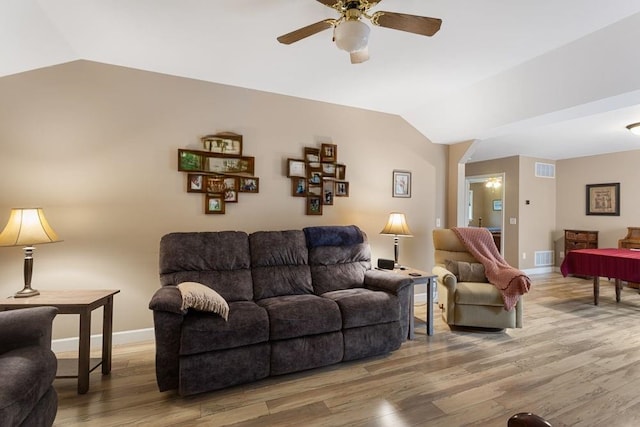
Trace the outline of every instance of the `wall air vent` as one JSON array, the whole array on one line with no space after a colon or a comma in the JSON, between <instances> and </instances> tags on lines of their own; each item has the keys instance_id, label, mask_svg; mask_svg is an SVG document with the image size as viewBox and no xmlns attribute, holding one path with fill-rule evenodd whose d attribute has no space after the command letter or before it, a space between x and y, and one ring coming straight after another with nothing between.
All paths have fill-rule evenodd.
<instances>
[{"instance_id":1,"label":"wall air vent","mask_svg":"<svg viewBox=\"0 0 640 427\"><path fill-rule=\"evenodd\" d=\"M535 251L535 267L550 266L554 266L554 251Z\"/></svg>"},{"instance_id":2,"label":"wall air vent","mask_svg":"<svg viewBox=\"0 0 640 427\"><path fill-rule=\"evenodd\" d=\"M535 176L538 177L551 178L555 178L555 165L553 164L537 162L535 164Z\"/></svg>"}]
</instances>

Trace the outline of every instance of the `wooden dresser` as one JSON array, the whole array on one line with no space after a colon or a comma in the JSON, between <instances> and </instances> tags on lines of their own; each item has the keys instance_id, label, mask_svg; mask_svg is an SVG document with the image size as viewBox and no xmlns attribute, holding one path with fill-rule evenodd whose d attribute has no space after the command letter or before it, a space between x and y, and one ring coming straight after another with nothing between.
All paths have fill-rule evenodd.
<instances>
[{"instance_id":1,"label":"wooden dresser","mask_svg":"<svg viewBox=\"0 0 640 427\"><path fill-rule=\"evenodd\" d=\"M626 236L618 241L618 248L640 249L640 227L627 227L628 231ZM637 289L640 288L640 284L632 282L627 282L628 287Z\"/></svg>"},{"instance_id":2,"label":"wooden dresser","mask_svg":"<svg viewBox=\"0 0 640 427\"><path fill-rule=\"evenodd\" d=\"M589 249L598 248L598 231L588 230L582 230L564 229L564 242L565 240L564 248L565 254L571 250L578 249Z\"/></svg>"}]
</instances>

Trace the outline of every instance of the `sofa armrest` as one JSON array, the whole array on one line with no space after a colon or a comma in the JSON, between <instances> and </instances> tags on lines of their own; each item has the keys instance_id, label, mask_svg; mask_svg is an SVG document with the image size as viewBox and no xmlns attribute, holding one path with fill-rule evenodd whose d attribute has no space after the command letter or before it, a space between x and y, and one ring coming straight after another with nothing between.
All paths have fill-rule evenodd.
<instances>
[{"instance_id":1,"label":"sofa armrest","mask_svg":"<svg viewBox=\"0 0 640 427\"><path fill-rule=\"evenodd\" d=\"M157 290L153 296L149 304L149 309L156 311L164 311L179 314L186 314L186 310L182 310L182 295L180 291L176 286L168 285L169 286L164 286Z\"/></svg>"},{"instance_id":2,"label":"sofa armrest","mask_svg":"<svg viewBox=\"0 0 640 427\"><path fill-rule=\"evenodd\" d=\"M384 271L374 270L369 270L365 271L364 284L366 288L385 291L397 295L405 288L409 286L414 281L409 277Z\"/></svg>"},{"instance_id":3,"label":"sofa armrest","mask_svg":"<svg viewBox=\"0 0 640 427\"><path fill-rule=\"evenodd\" d=\"M449 293L454 293L457 285L457 280L455 275L451 272L445 268L440 266L436 266L432 268L432 273L437 276L437 281L446 288Z\"/></svg>"},{"instance_id":4,"label":"sofa armrest","mask_svg":"<svg viewBox=\"0 0 640 427\"><path fill-rule=\"evenodd\" d=\"M18 348L35 345L50 349L51 348L52 328L52 322L59 310L54 307L35 307L0 312L0 353L4 353Z\"/></svg>"}]
</instances>

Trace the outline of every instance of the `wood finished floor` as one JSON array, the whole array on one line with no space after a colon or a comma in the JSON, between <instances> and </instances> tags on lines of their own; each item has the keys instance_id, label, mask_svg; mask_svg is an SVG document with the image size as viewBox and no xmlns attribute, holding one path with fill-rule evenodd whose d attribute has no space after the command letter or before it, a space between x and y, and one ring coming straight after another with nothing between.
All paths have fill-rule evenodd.
<instances>
[{"instance_id":1,"label":"wood finished floor","mask_svg":"<svg viewBox=\"0 0 640 427\"><path fill-rule=\"evenodd\" d=\"M423 326L418 326L418 339L404 343L400 349L389 355L263 380L259 382L186 398L157 391L154 374L154 344L150 343L114 347L112 375L103 377L98 370L92 373L90 389L87 395L76 395L76 380L58 379L54 384L59 394L59 407L55 426L113 426L136 425L161 426L444 426L506 426L507 419L515 413L531 411L547 418L554 426L640 426L640 296L636 290L624 287L620 304L615 302L613 282L601 281L600 306L594 306L591 281L548 274L531 277L535 284L525 300L524 328L498 333L451 331L441 320L436 309L435 335L426 337ZM419 317L425 317L423 305L416 308Z\"/></svg>"}]
</instances>

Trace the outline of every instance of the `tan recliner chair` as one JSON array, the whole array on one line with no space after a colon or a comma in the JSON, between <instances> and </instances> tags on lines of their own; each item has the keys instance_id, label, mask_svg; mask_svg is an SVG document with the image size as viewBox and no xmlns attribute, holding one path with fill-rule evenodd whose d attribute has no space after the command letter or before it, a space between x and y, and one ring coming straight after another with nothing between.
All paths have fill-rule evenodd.
<instances>
[{"instance_id":1,"label":"tan recliner chair","mask_svg":"<svg viewBox=\"0 0 640 427\"><path fill-rule=\"evenodd\" d=\"M501 293L493 284L484 282L458 281L455 275L444 267L446 260L478 263L451 229L436 229L432 231L435 251L435 265L433 273L437 278L439 305L442 310L443 319L449 326L460 326L498 329L522 327L523 303L521 297L512 311L506 311Z\"/></svg>"}]
</instances>

